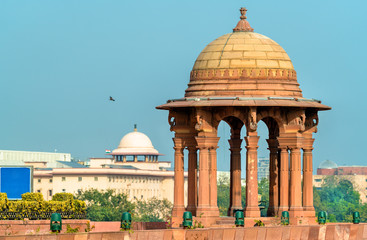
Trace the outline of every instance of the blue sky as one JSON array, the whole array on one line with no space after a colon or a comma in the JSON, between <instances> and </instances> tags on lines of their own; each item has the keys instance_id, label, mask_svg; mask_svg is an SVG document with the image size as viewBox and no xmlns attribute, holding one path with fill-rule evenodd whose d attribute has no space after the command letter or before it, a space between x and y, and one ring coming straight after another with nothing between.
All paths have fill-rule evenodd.
<instances>
[{"instance_id":1,"label":"blue sky","mask_svg":"<svg viewBox=\"0 0 367 240\"><path fill-rule=\"evenodd\" d=\"M82 0L76 1L0 0L0 105L1 109L0 128L0 149L14 150L69 152L76 158L103 157L105 149L114 149L124 135L133 130L133 124L138 123L138 130L148 135L156 148L165 155L162 160L173 160L172 137L167 120L168 112L154 109L168 99L182 97L189 81L189 74L197 56L206 45L218 37L232 31L239 19L239 7L248 7L248 20L255 31L271 38L280 44L287 52L295 67L304 97L320 99L333 110L319 113L319 132L315 134L314 169L322 161L328 159L334 161L339 165L366 165L365 155L367 130L365 119L367 110L365 92L367 87L366 68L367 62L366 1L269 1L192 1L168 1ZM222 124L219 130L221 145L218 151L218 169L229 170L227 142L229 128ZM260 125L260 143L259 156L267 156L265 143L266 133L265 127ZM108 101L109 96L114 96L116 102Z\"/></svg>"}]
</instances>

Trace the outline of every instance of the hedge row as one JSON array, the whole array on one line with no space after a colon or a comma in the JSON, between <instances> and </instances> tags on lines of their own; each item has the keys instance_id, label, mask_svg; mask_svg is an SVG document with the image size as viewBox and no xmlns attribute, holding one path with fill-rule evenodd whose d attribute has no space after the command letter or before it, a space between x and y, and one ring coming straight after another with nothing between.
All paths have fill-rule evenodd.
<instances>
[{"instance_id":1,"label":"hedge row","mask_svg":"<svg viewBox=\"0 0 367 240\"><path fill-rule=\"evenodd\" d=\"M73 212L77 214L82 214L86 213L86 205L84 201L74 199L72 194L68 193L58 193L54 195L52 201L44 201L42 193L28 193L22 194L22 200L8 200L6 193L0 193L0 211L7 212L17 212L21 213L30 212L38 213L49 212Z\"/></svg>"}]
</instances>

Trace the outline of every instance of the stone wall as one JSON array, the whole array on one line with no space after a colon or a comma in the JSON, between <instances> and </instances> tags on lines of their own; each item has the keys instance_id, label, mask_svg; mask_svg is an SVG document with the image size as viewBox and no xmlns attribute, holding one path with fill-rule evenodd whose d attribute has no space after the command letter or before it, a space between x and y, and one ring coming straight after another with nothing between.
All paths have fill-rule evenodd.
<instances>
[{"instance_id":1,"label":"stone wall","mask_svg":"<svg viewBox=\"0 0 367 240\"><path fill-rule=\"evenodd\" d=\"M50 220L0 220L0 236L15 235L23 235L42 234L46 234L50 233ZM90 230L94 232L116 232L120 231L120 222L92 222L88 220L62 220L62 229L61 233L66 233L67 225L69 224L71 228L79 228L79 232L86 232L88 221ZM132 227L133 230L141 230L162 229L166 228L165 222L133 222Z\"/></svg>"},{"instance_id":2,"label":"stone wall","mask_svg":"<svg viewBox=\"0 0 367 240\"><path fill-rule=\"evenodd\" d=\"M292 239L297 240L337 240L341 239L348 240L367 240L367 224L360 224L356 225L350 224L327 224L329 225L291 226L265 227L243 228L218 228L204 229L186 230L180 229L150 230L140 231L142 230L111 232L95 232L71 234L47 234L41 235L31 234L20 236L0 236L0 240L86 240L103 240L107 239L140 240L156 240L160 239L165 240L188 240L192 239L209 240L288 240Z\"/></svg>"},{"instance_id":3,"label":"stone wall","mask_svg":"<svg viewBox=\"0 0 367 240\"><path fill-rule=\"evenodd\" d=\"M40 234L50 233L50 220L0 220L0 236L25 235ZM87 227L87 223L90 220L66 220L62 219L62 233L66 232L67 224L69 224L71 228L79 228L79 232L84 232Z\"/></svg>"}]
</instances>

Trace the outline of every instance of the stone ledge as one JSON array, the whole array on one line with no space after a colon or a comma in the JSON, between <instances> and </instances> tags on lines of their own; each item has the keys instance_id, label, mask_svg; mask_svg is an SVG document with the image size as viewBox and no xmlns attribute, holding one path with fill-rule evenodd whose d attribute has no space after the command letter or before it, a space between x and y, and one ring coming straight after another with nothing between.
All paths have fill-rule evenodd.
<instances>
[{"instance_id":1,"label":"stone ledge","mask_svg":"<svg viewBox=\"0 0 367 240\"><path fill-rule=\"evenodd\" d=\"M320 225L298 226L257 227L251 228L235 228L195 229L191 230L175 229L149 230L126 231L112 232L96 232L69 234L20 235L18 236L0 236L0 240L75 240L98 240L113 239L136 240L155 240L159 239L166 240L186 240L195 239L218 240L251 240L255 239L260 240L286 240L290 239L299 240L327 240L337 240L341 239L348 240L360 240L367 239L367 223L357 225L351 224L334 224Z\"/></svg>"}]
</instances>

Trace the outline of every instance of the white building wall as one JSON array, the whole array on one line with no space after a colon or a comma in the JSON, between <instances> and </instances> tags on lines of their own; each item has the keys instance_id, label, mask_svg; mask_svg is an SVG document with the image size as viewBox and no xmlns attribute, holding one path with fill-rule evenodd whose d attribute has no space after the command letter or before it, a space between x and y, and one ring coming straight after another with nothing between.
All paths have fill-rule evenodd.
<instances>
[{"instance_id":1,"label":"white building wall","mask_svg":"<svg viewBox=\"0 0 367 240\"><path fill-rule=\"evenodd\" d=\"M46 162L65 161L71 161L71 154L69 153L64 153L42 152L22 151L0 150L0 161L9 161L9 162L13 161L34 162Z\"/></svg>"},{"instance_id":2,"label":"white building wall","mask_svg":"<svg viewBox=\"0 0 367 240\"><path fill-rule=\"evenodd\" d=\"M137 200L147 200L153 197L160 199L166 198L173 203L174 181L173 171L159 171L116 169L94 169L84 168L80 169L70 168L65 168L61 169L55 169L48 171L48 175L44 176L46 171L38 170L34 170L34 191L40 190L46 200L51 200L53 196L50 196L49 191L52 190L52 194L63 192L75 194L79 191L94 188L100 190L112 189L119 193L123 193L128 194L128 198L130 201ZM185 204L187 204L187 175L185 172Z\"/></svg>"}]
</instances>

